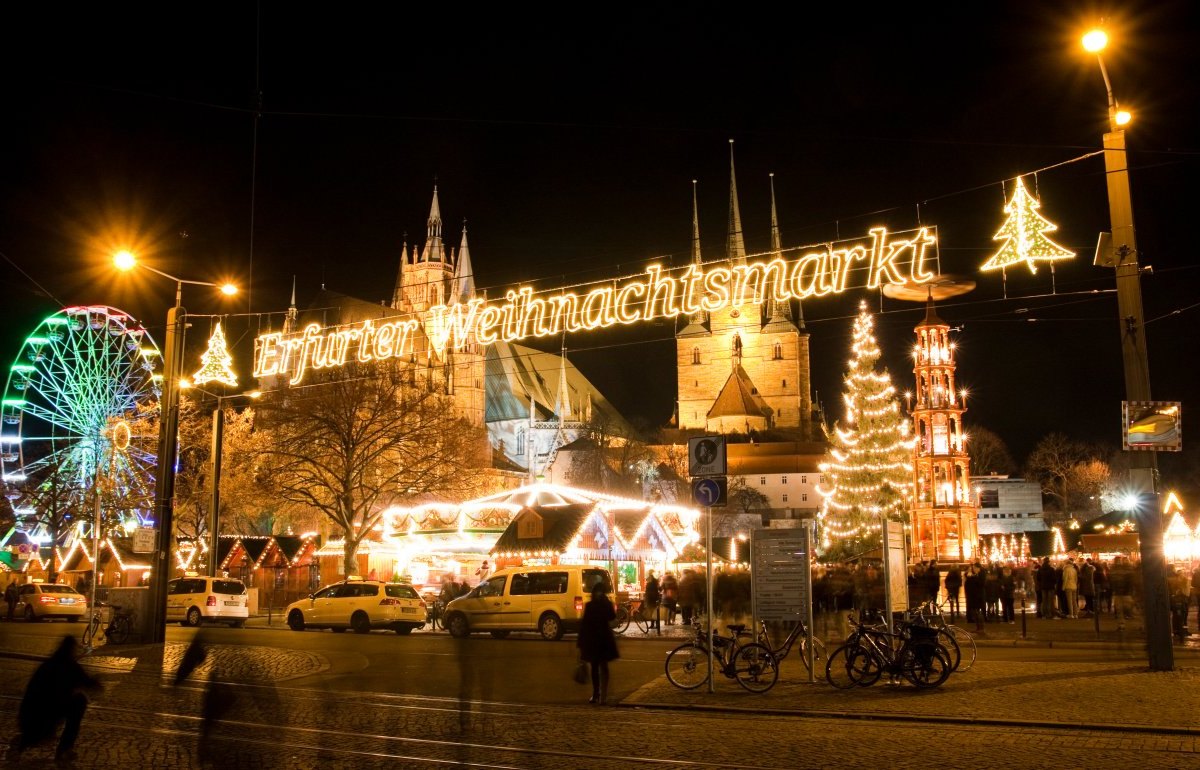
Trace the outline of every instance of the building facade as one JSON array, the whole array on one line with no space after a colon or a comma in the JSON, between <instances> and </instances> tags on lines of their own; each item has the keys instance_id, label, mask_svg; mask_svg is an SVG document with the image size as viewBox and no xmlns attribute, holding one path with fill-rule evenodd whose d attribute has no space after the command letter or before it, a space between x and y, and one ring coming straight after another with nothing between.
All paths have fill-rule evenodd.
<instances>
[{"instance_id":1,"label":"building facade","mask_svg":"<svg viewBox=\"0 0 1200 770\"><path fill-rule=\"evenodd\" d=\"M978 532L979 536L1044 531L1048 529L1044 518L1042 492L1039 483L1018 478L991 475L971 477L970 483L978 506Z\"/></svg>"}]
</instances>

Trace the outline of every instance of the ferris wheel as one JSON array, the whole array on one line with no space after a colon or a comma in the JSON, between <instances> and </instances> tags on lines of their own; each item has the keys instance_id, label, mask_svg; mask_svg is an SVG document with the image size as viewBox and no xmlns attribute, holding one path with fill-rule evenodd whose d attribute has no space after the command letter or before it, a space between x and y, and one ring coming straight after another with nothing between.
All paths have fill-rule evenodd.
<instances>
[{"instance_id":1,"label":"ferris wheel","mask_svg":"<svg viewBox=\"0 0 1200 770\"><path fill-rule=\"evenodd\" d=\"M90 523L96 504L102 504L109 524L138 524L150 517L152 509L160 386L160 353L152 338L134 317L110 306L67 307L43 320L23 344L9 372L0 410L0 469L20 527L44 534L50 505L58 514Z\"/></svg>"}]
</instances>

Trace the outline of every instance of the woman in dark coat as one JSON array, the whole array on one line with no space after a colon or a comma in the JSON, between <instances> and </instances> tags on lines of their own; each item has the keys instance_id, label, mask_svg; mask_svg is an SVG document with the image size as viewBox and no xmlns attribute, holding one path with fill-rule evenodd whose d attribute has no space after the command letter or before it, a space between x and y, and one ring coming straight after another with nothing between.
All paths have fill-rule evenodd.
<instances>
[{"instance_id":1,"label":"woman in dark coat","mask_svg":"<svg viewBox=\"0 0 1200 770\"><path fill-rule=\"evenodd\" d=\"M985 594L985 578L982 573L980 564L976 562L969 567L967 576L964 581L964 588L968 621L974 620L977 632L983 632L983 621Z\"/></svg>"},{"instance_id":2,"label":"woman in dark coat","mask_svg":"<svg viewBox=\"0 0 1200 770\"><path fill-rule=\"evenodd\" d=\"M579 629L577 641L581 660L590 663L592 687L593 691L589 703L604 705L606 701L609 678L608 663L619 656L611 623L616 617L613 605L606 595L606 587L602 582L593 588L592 598L585 606Z\"/></svg>"}]
</instances>

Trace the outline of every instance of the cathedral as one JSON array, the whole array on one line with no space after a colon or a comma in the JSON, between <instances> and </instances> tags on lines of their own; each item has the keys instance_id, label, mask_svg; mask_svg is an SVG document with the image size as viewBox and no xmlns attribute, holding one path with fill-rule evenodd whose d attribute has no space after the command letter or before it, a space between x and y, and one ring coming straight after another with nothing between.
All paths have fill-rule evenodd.
<instances>
[{"instance_id":1,"label":"cathedral","mask_svg":"<svg viewBox=\"0 0 1200 770\"><path fill-rule=\"evenodd\" d=\"M677 424L680 429L722 434L750 434L770 430L794 434L800 440L810 440L813 428L808 336L801 305L771 300L759 306L727 307L711 313L702 311L691 316L676 335L677 371ZM728 228L724 258L709 263L736 265L746 263L747 255L743 235L731 139L730 148L730 191ZM701 250L695 185L693 181L693 220L691 260L698 268L706 264ZM782 254L772 174L771 181L771 240L769 257Z\"/></svg>"}]
</instances>

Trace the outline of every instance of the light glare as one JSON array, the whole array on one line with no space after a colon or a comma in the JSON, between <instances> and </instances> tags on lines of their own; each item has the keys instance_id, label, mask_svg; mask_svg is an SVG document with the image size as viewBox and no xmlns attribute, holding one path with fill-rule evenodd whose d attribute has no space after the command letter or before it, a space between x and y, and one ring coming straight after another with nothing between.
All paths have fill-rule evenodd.
<instances>
[{"instance_id":1,"label":"light glare","mask_svg":"<svg viewBox=\"0 0 1200 770\"><path fill-rule=\"evenodd\" d=\"M1122 126L1129 124L1132 120L1132 116L1130 112L1126 110L1118 110L1115 115L1115 125Z\"/></svg>"},{"instance_id":2,"label":"light glare","mask_svg":"<svg viewBox=\"0 0 1200 770\"><path fill-rule=\"evenodd\" d=\"M121 250L114 255L113 260L115 267L122 271L127 271L136 266L136 259L130 251L126 250Z\"/></svg>"},{"instance_id":3,"label":"light glare","mask_svg":"<svg viewBox=\"0 0 1200 770\"><path fill-rule=\"evenodd\" d=\"M1089 52L1094 53L1098 53L1106 47L1108 40L1107 34L1103 30L1095 29L1087 32L1082 39L1082 46Z\"/></svg>"}]
</instances>

